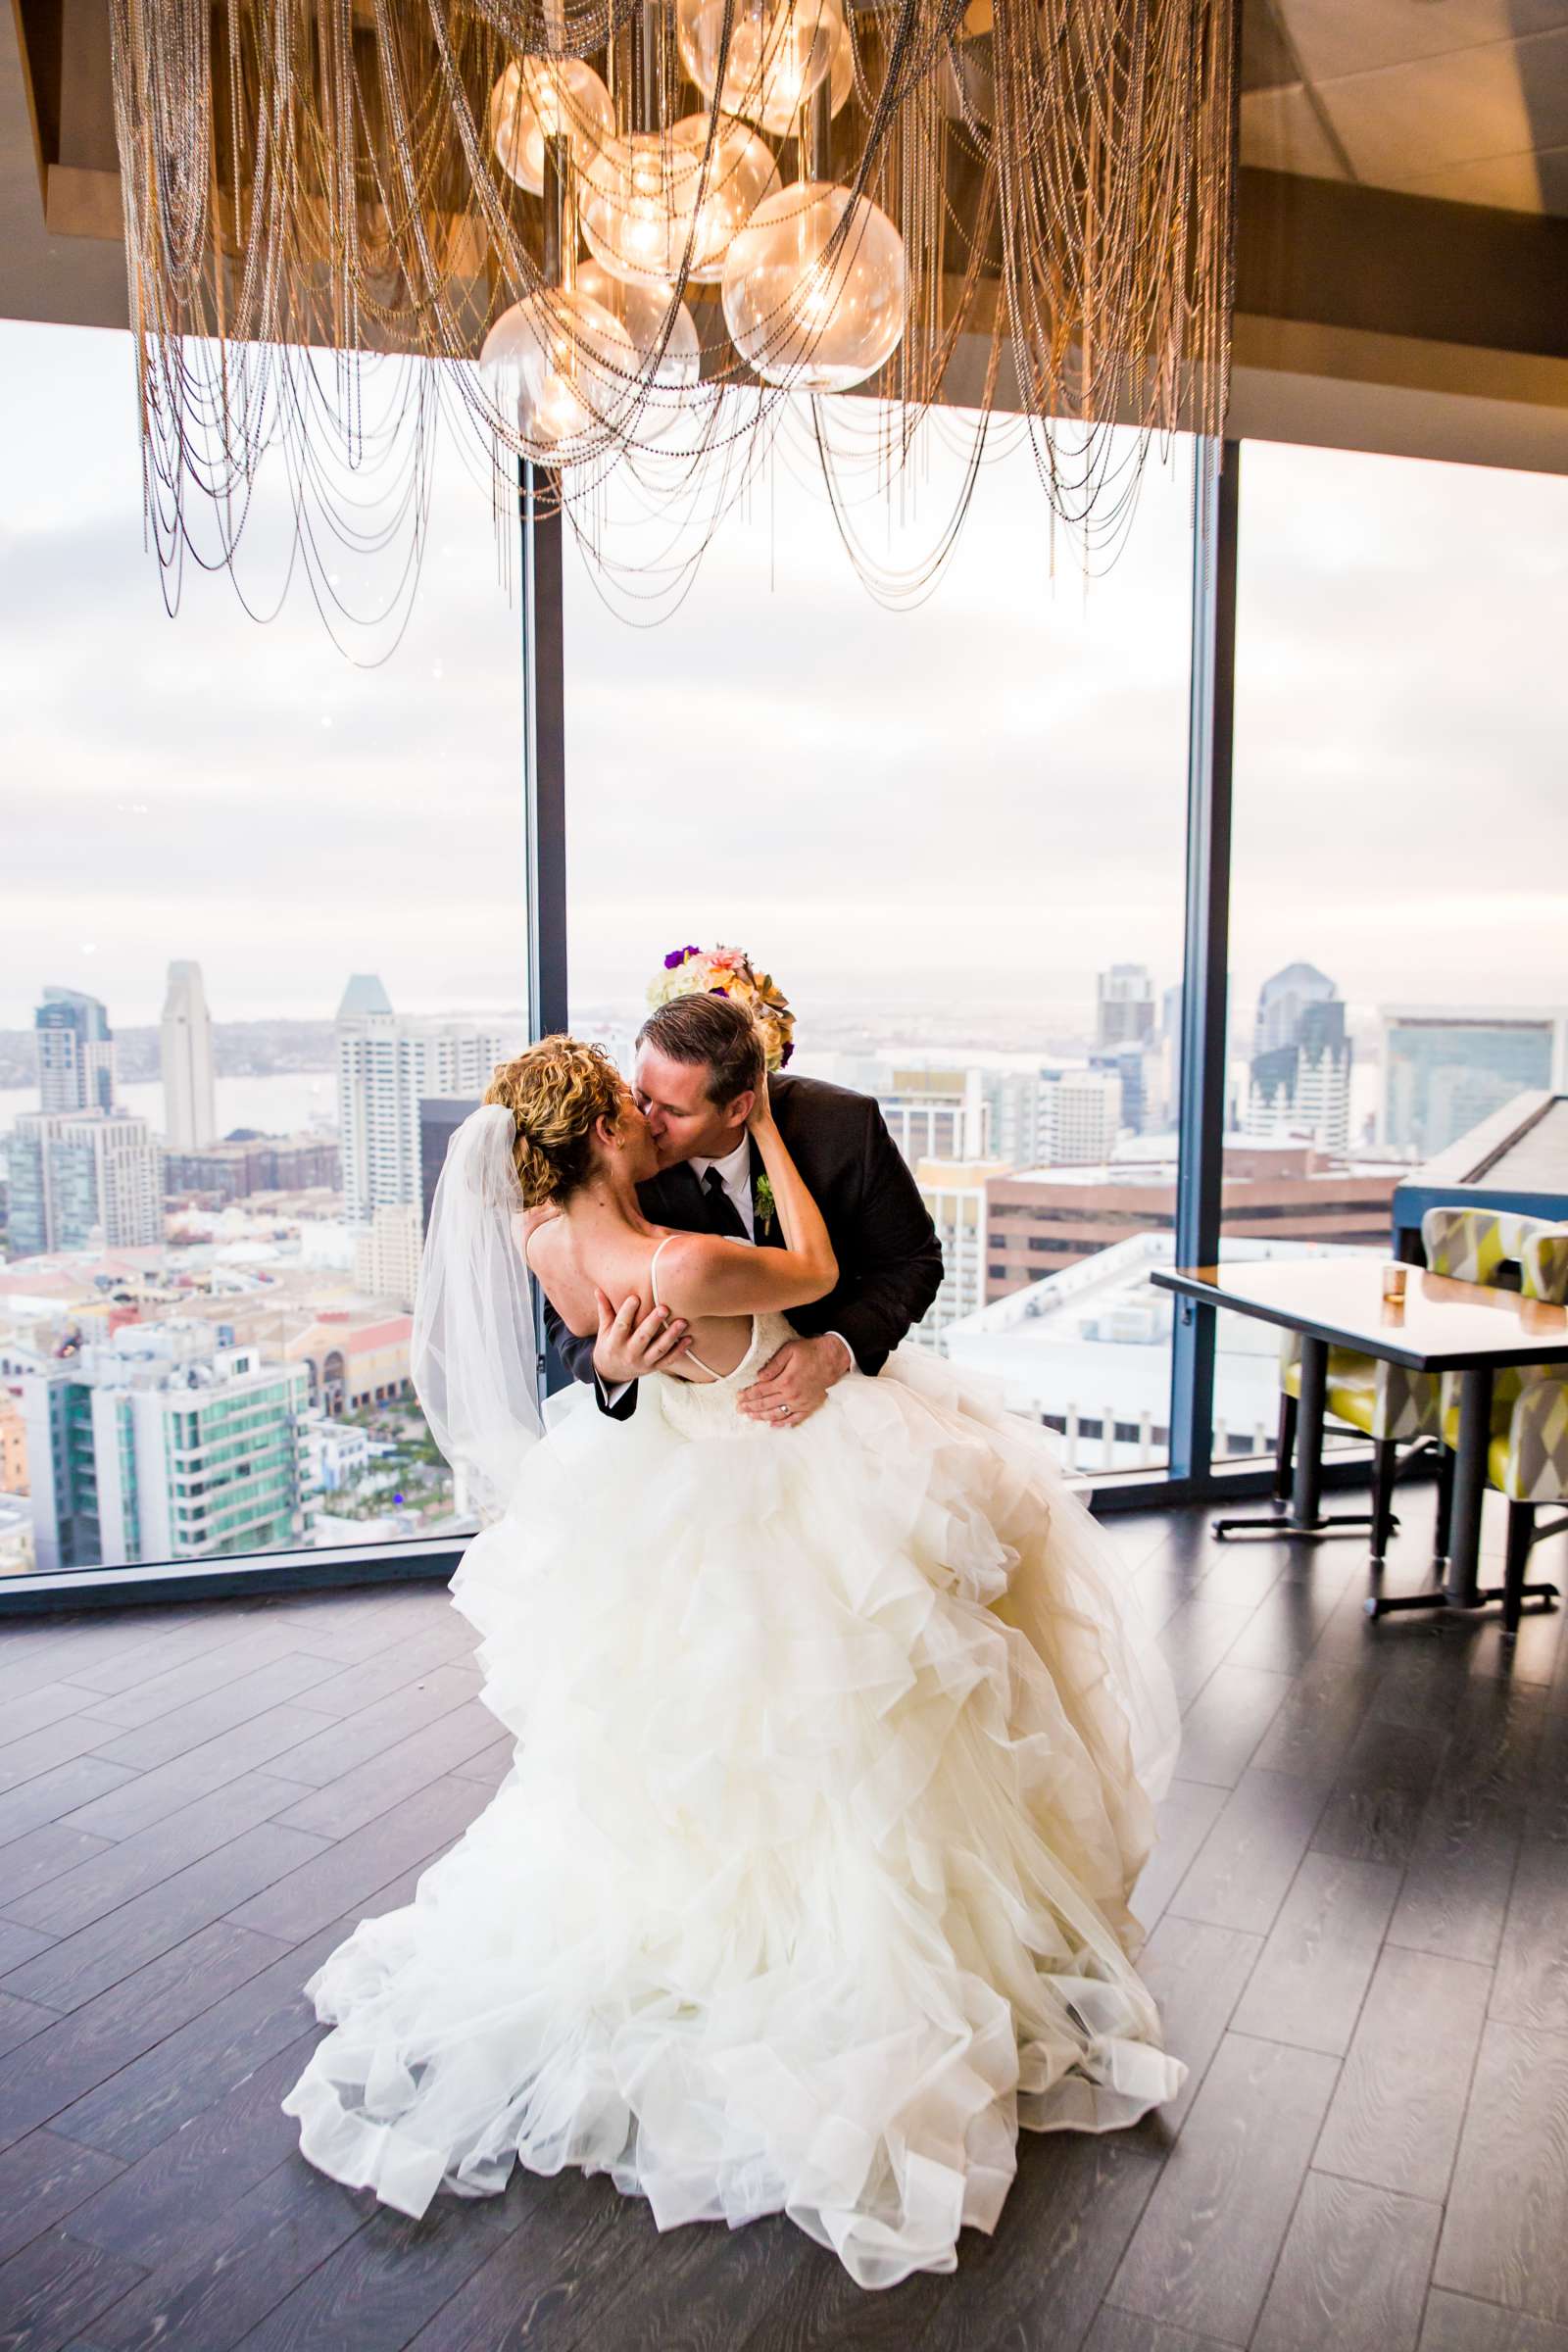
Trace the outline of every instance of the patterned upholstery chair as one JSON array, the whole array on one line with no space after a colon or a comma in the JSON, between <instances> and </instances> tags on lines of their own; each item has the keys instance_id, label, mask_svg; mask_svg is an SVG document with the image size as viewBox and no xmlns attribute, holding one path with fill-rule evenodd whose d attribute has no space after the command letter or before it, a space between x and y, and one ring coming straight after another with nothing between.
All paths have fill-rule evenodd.
<instances>
[{"instance_id":1,"label":"patterned upholstery chair","mask_svg":"<svg viewBox=\"0 0 1568 2352\"><path fill-rule=\"evenodd\" d=\"M1487 1481L1508 1500L1507 1537L1503 1587L1482 1595L1502 1600L1504 1633L1516 1632L1526 1592L1555 1600L1555 1586L1526 1586L1525 1577L1533 1544L1568 1527L1568 1518L1538 1526L1535 1513L1542 1503L1568 1503L1568 1375L1553 1367L1523 1367L1500 1370L1494 1379ZM1431 1269L1463 1280L1494 1282L1505 1265L1517 1263L1521 1296L1558 1305L1568 1303L1568 1225L1496 1212L1437 1207L1423 1217L1423 1243ZM1448 1462L1458 1436L1459 1375L1447 1374L1443 1380L1442 1430Z\"/></svg>"},{"instance_id":2,"label":"patterned upholstery chair","mask_svg":"<svg viewBox=\"0 0 1568 2352\"><path fill-rule=\"evenodd\" d=\"M1399 1446L1414 1447L1440 1443L1441 1403L1437 1378L1345 1348L1330 1348L1326 1398L1326 1414L1371 1438L1374 1449L1370 1549L1374 1565L1382 1562L1396 1523L1392 1506ZM1301 1377L1299 1336L1287 1332L1281 1344L1281 1405L1275 1468L1275 1496L1281 1502L1289 1500L1298 1414ZM1445 1447L1440 1452L1440 1483L1436 1557L1446 1558L1452 1485L1452 1457Z\"/></svg>"}]
</instances>

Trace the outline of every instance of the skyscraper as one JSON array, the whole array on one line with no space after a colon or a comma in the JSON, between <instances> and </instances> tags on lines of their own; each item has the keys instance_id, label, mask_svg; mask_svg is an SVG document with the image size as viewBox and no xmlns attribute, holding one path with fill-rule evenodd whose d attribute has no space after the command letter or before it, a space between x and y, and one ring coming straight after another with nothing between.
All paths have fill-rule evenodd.
<instances>
[{"instance_id":1,"label":"skyscraper","mask_svg":"<svg viewBox=\"0 0 1568 2352\"><path fill-rule=\"evenodd\" d=\"M1265 980L1259 994L1244 1124L1246 1134L1258 1140L1298 1136L1312 1141L1325 1151L1341 1154L1348 1149L1351 1046L1346 1035L1345 1007L1333 980L1306 962L1296 962Z\"/></svg>"},{"instance_id":2,"label":"skyscraper","mask_svg":"<svg viewBox=\"0 0 1568 2352\"><path fill-rule=\"evenodd\" d=\"M1141 1044L1152 1036L1155 1022L1155 1004L1152 978L1147 967L1134 963L1116 963L1098 975L1096 1046L1102 1051L1127 1044Z\"/></svg>"},{"instance_id":3,"label":"skyscraper","mask_svg":"<svg viewBox=\"0 0 1568 2352\"><path fill-rule=\"evenodd\" d=\"M1382 1008L1382 1139L1387 1148L1425 1158L1441 1152L1523 1091L1568 1091L1568 1012L1526 1008L1452 1008L1429 1006Z\"/></svg>"},{"instance_id":4,"label":"skyscraper","mask_svg":"<svg viewBox=\"0 0 1568 2352\"><path fill-rule=\"evenodd\" d=\"M171 1152L198 1152L216 1140L218 1134L212 1027L200 966L192 961L171 961L161 1030L161 1065L164 1091L166 1141Z\"/></svg>"},{"instance_id":5,"label":"skyscraper","mask_svg":"<svg viewBox=\"0 0 1568 2352\"><path fill-rule=\"evenodd\" d=\"M46 985L34 1021L39 1076L39 1107L44 1113L98 1109L108 1112L114 1108L115 1071L113 1036L104 1004L93 997L66 988Z\"/></svg>"},{"instance_id":6,"label":"skyscraper","mask_svg":"<svg viewBox=\"0 0 1568 2352\"><path fill-rule=\"evenodd\" d=\"M457 1020L402 1018L396 1014L377 975L351 977L339 1008L336 1027L344 1214L352 1222L368 1223L378 1207L421 1201L420 1107L420 1098L479 1099L498 1064L517 1045L498 1028Z\"/></svg>"},{"instance_id":7,"label":"skyscraper","mask_svg":"<svg viewBox=\"0 0 1568 2352\"><path fill-rule=\"evenodd\" d=\"M124 1248L155 1244L164 1239L162 1154L147 1121L130 1113L93 1108L71 1113L24 1113L18 1117L9 1140L11 1195L8 1237L10 1254L19 1257L85 1248L99 1230L106 1247Z\"/></svg>"}]
</instances>

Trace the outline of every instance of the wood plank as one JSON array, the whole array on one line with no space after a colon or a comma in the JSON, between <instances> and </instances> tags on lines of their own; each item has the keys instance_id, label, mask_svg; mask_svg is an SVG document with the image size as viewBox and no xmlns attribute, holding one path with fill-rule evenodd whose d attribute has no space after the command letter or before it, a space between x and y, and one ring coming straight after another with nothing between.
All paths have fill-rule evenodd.
<instances>
[{"instance_id":1,"label":"wood plank","mask_svg":"<svg viewBox=\"0 0 1568 2352\"><path fill-rule=\"evenodd\" d=\"M79 1755L28 1778L0 1794L0 1848L44 1823L58 1820L76 1806L108 1790L122 1786L132 1776L131 1767L95 1755Z\"/></svg>"},{"instance_id":2,"label":"wood plank","mask_svg":"<svg viewBox=\"0 0 1568 2352\"><path fill-rule=\"evenodd\" d=\"M272 1873L263 1891L229 1908L229 1915L236 1923L287 1940L296 1940L332 1918L361 1893L368 1896L398 1870L457 1839L483 1808L483 1798L470 1782L445 1777L430 1783L406 1804L332 1844L313 1838L306 1841L318 1850L291 1871ZM269 1834L305 1839L306 1833L270 1830Z\"/></svg>"},{"instance_id":3,"label":"wood plank","mask_svg":"<svg viewBox=\"0 0 1568 2352\"><path fill-rule=\"evenodd\" d=\"M207 1855L287 1807L295 1798L295 1785L258 1772L238 1777L147 1829L115 1844L30 1892L7 1898L7 1916L60 1936L67 1936Z\"/></svg>"},{"instance_id":4,"label":"wood plank","mask_svg":"<svg viewBox=\"0 0 1568 2352\"><path fill-rule=\"evenodd\" d=\"M279 1773L306 1786L322 1787L404 1740L414 1731L472 1700L481 1679L473 1668L446 1665L428 1670L409 1685L360 1712L331 1723L276 1760Z\"/></svg>"},{"instance_id":5,"label":"wood plank","mask_svg":"<svg viewBox=\"0 0 1568 2352\"><path fill-rule=\"evenodd\" d=\"M114 1850L114 1841L54 1822L45 1823L7 1845L0 1866L0 1887L10 1915L20 1917L21 1898L98 1855Z\"/></svg>"},{"instance_id":6,"label":"wood plank","mask_svg":"<svg viewBox=\"0 0 1568 2352\"><path fill-rule=\"evenodd\" d=\"M155 2342L162 2352L225 2352L250 2332L306 2278L367 2224L368 2202L302 2160L284 2162L244 2194L216 2205L208 2200L187 2211L177 2235L164 2241L156 2269L95 2323L95 2336L107 2352L134 2352ZM394 2330L384 2341L400 2341Z\"/></svg>"},{"instance_id":7,"label":"wood plank","mask_svg":"<svg viewBox=\"0 0 1568 2352\"><path fill-rule=\"evenodd\" d=\"M1199 2336L1186 2329L1168 2327L1155 2320L1104 2306L1083 2346L1083 2352L1225 2352L1213 2339Z\"/></svg>"},{"instance_id":8,"label":"wood plank","mask_svg":"<svg viewBox=\"0 0 1568 2352\"><path fill-rule=\"evenodd\" d=\"M43 2231L54 2227L123 2170L118 2161L70 2140L49 2130L39 2128L0 2154L0 2259L6 2259Z\"/></svg>"},{"instance_id":9,"label":"wood plank","mask_svg":"<svg viewBox=\"0 0 1568 2352\"><path fill-rule=\"evenodd\" d=\"M735 2269L736 2323L720 2340L735 2346L752 2308L753 2279L760 2267L767 2292L775 2290L779 2274L778 2231L764 2221L739 2231L692 2227L661 2241L645 2206L619 2194L604 2175L589 2178L570 2165L554 2179L542 2180L519 2167L507 2186L506 2199L523 2207L523 2220L410 2338L409 2352L523 2352L523 2347L568 2352L589 2333L597 2352L607 2352L610 2339L602 2331L604 2309L621 2283L643 2281L650 2256L661 2257L661 2277L673 2276L689 2287L692 2267L703 2258L704 2242L721 2235ZM697 2328L678 2333L695 2348L707 2340L701 2331L701 2284L693 2293Z\"/></svg>"},{"instance_id":10,"label":"wood plank","mask_svg":"<svg viewBox=\"0 0 1568 2352\"><path fill-rule=\"evenodd\" d=\"M97 1692L65 1681L49 1682L24 1694L13 1696L0 1711L0 1762L4 1759L6 1748L16 1740L50 1724L101 1706Z\"/></svg>"},{"instance_id":11,"label":"wood plank","mask_svg":"<svg viewBox=\"0 0 1568 2352\"><path fill-rule=\"evenodd\" d=\"M1227 1654L1227 1662L1297 1677L1305 1669L1339 1605L1339 1592L1289 1577L1280 1581L1260 1599L1248 1624Z\"/></svg>"},{"instance_id":12,"label":"wood plank","mask_svg":"<svg viewBox=\"0 0 1568 2352\"><path fill-rule=\"evenodd\" d=\"M1491 2020L1484 2031L1434 2275L1433 2283L1563 2325L1568 2322L1568 2038Z\"/></svg>"},{"instance_id":13,"label":"wood plank","mask_svg":"<svg viewBox=\"0 0 1568 2352\"><path fill-rule=\"evenodd\" d=\"M1443 2210L1438 2204L1311 2172L1307 2176L1252 2342L1253 2352L1318 2352L1329 2343L1339 2352L1415 2352Z\"/></svg>"},{"instance_id":14,"label":"wood plank","mask_svg":"<svg viewBox=\"0 0 1568 2352\"><path fill-rule=\"evenodd\" d=\"M1472 1964L1386 1945L1382 1952L1314 2158L1315 2169L1440 2202L1446 2194L1485 2019L1491 1973Z\"/></svg>"},{"instance_id":15,"label":"wood plank","mask_svg":"<svg viewBox=\"0 0 1568 2352\"><path fill-rule=\"evenodd\" d=\"M1521 1848L1497 1958L1491 2015L1505 2022L1568 2034L1568 1848L1532 1838Z\"/></svg>"},{"instance_id":16,"label":"wood plank","mask_svg":"<svg viewBox=\"0 0 1568 2352\"><path fill-rule=\"evenodd\" d=\"M1518 1799L1459 1777L1447 1779L1433 1792L1419 1820L1388 1940L1453 1959L1491 1966L1500 1947L1523 1832L1523 1812Z\"/></svg>"},{"instance_id":17,"label":"wood plank","mask_svg":"<svg viewBox=\"0 0 1568 2352\"><path fill-rule=\"evenodd\" d=\"M73 2233L80 2239L148 2264L178 2244L191 2211L225 2206L243 2197L285 2163L310 2171L298 2151L298 2124L282 2113L280 2102L305 2066L319 2033L313 2029L274 2048L263 2062L123 2169L116 2179L77 2208L72 2219Z\"/></svg>"},{"instance_id":18,"label":"wood plank","mask_svg":"<svg viewBox=\"0 0 1568 2352\"><path fill-rule=\"evenodd\" d=\"M1181 1748L1176 1770L1181 1779L1232 1788L1240 1778L1293 1685L1288 1677L1226 1661L1217 1667L1184 1720Z\"/></svg>"},{"instance_id":19,"label":"wood plank","mask_svg":"<svg viewBox=\"0 0 1568 2352\"><path fill-rule=\"evenodd\" d=\"M100 1722L90 1710L61 1718L0 1751L0 1792L11 1790L56 1766L92 1751L103 1740L117 1737L115 1727Z\"/></svg>"},{"instance_id":20,"label":"wood plank","mask_svg":"<svg viewBox=\"0 0 1568 2352\"><path fill-rule=\"evenodd\" d=\"M133 1775L123 1786L74 1809L63 1817L67 1825L115 1838L126 1838L246 1772L270 1766L272 1778L289 1778L273 1760L321 1728L321 1718L298 1703L284 1702L213 1737L164 1764Z\"/></svg>"},{"instance_id":21,"label":"wood plank","mask_svg":"<svg viewBox=\"0 0 1568 2352\"><path fill-rule=\"evenodd\" d=\"M355 1715L396 1695L437 1667L456 1662L471 1673L469 1654L474 1643L473 1630L465 1624L467 1642L457 1642L452 1627L438 1624L416 1632L368 1658L347 1666L313 1690L310 1704L340 1718Z\"/></svg>"},{"instance_id":22,"label":"wood plank","mask_svg":"<svg viewBox=\"0 0 1568 2352\"><path fill-rule=\"evenodd\" d=\"M1260 1936L1166 1914L1139 1957L1139 1971L1160 2009L1164 2047L1188 2066L1188 2077L1176 2098L1156 2110L1161 2134L1174 2133L1196 2098L1208 2066L1224 2036L1264 1942Z\"/></svg>"},{"instance_id":23,"label":"wood plank","mask_svg":"<svg viewBox=\"0 0 1568 2352\"><path fill-rule=\"evenodd\" d=\"M514 1735L508 1733L495 1740L466 1763L453 1768L452 1776L472 1780L493 1792L507 1777L515 1759L516 1740Z\"/></svg>"},{"instance_id":24,"label":"wood plank","mask_svg":"<svg viewBox=\"0 0 1568 2352\"><path fill-rule=\"evenodd\" d=\"M0 2055L4 2054L58 2021L59 2013L39 2004L27 2002L12 1995L0 1993Z\"/></svg>"},{"instance_id":25,"label":"wood plank","mask_svg":"<svg viewBox=\"0 0 1568 2352\"><path fill-rule=\"evenodd\" d=\"M1312 1851L1304 1857L1237 2009L1234 2031L1338 2056L1348 2051L1398 1889L1399 1874L1390 1865L1346 1860Z\"/></svg>"},{"instance_id":26,"label":"wood plank","mask_svg":"<svg viewBox=\"0 0 1568 2352\"><path fill-rule=\"evenodd\" d=\"M1348 1663L1337 1651L1324 1658L1314 1657L1278 1712L1252 1759L1254 1768L1310 1780L1331 1780L1340 1770L1370 1710L1382 1672L1381 1660L1363 1655Z\"/></svg>"},{"instance_id":27,"label":"wood plank","mask_svg":"<svg viewBox=\"0 0 1568 2352\"><path fill-rule=\"evenodd\" d=\"M303 1791L275 1817L284 1825L334 1838L343 1838L409 1798L431 1780L456 1771L494 1744L496 1719L482 1701L473 1698L323 1787Z\"/></svg>"},{"instance_id":28,"label":"wood plank","mask_svg":"<svg viewBox=\"0 0 1568 2352\"><path fill-rule=\"evenodd\" d=\"M1258 2316L1335 2083L1337 2064L1321 2053L1252 2040L1228 2034L1211 2064L1108 2293L1111 2304L1234 2344L1245 2344Z\"/></svg>"},{"instance_id":29,"label":"wood plank","mask_svg":"<svg viewBox=\"0 0 1568 2352\"><path fill-rule=\"evenodd\" d=\"M193 2120L224 2101L241 2082L285 2044L297 2042L303 2032L310 2047L321 2036L303 1985L316 1967L358 1923L360 1906L294 1949L279 1950L275 1939L268 1939L276 1957L254 1976L124 2068L113 2080L61 2112L55 2126L73 2137L130 2161L146 2154L172 2133L193 2139ZM411 1898L419 1872L416 1867L377 1891L368 1909L392 1909Z\"/></svg>"},{"instance_id":30,"label":"wood plank","mask_svg":"<svg viewBox=\"0 0 1568 2352\"><path fill-rule=\"evenodd\" d=\"M1404 1864L1413 1849L1418 1824L1433 1789L1442 1779L1451 1735L1451 1717L1441 1711L1418 1727L1388 1719L1373 1708L1368 1714L1347 1753L1312 1841L1314 1851L1372 1862Z\"/></svg>"},{"instance_id":31,"label":"wood plank","mask_svg":"<svg viewBox=\"0 0 1568 2352\"><path fill-rule=\"evenodd\" d=\"M1269 1933L1326 1803L1328 1784L1250 1767L1236 1786L1168 1906L1180 1915L1254 1934Z\"/></svg>"},{"instance_id":32,"label":"wood plank","mask_svg":"<svg viewBox=\"0 0 1568 2352\"><path fill-rule=\"evenodd\" d=\"M143 2278L143 2266L75 2241L61 2228L41 2233L0 2266L0 2311L5 2311L6 2352L59 2352Z\"/></svg>"},{"instance_id":33,"label":"wood plank","mask_svg":"<svg viewBox=\"0 0 1568 2352\"><path fill-rule=\"evenodd\" d=\"M266 1822L66 1937L7 1974L0 1987L65 2010L79 2006L149 1960L169 1950L311 1859L321 1857L324 1841Z\"/></svg>"},{"instance_id":34,"label":"wood plank","mask_svg":"<svg viewBox=\"0 0 1568 2352\"><path fill-rule=\"evenodd\" d=\"M121 1690L96 1695L95 1711L103 1721L133 1730L243 1678L271 1660L296 1653L285 1629L272 1630L252 1628L214 1644L156 1675L139 1678Z\"/></svg>"},{"instance_id":35,"label":"wood plank","mask_svg":"<svg viewBox=\"0 0 1568 2352\"><path fill-rule=\"evenodd\" d=\"M1556 2328L1547 2323L1434 2288L1428 2300L1425 2326L1418 2352L1568 2352L1568 2328Z\"/></svg>"},{"instance_id":36,"label":"wood plank","mask_svg":"<svg viewBox=\"0 0 1568 2352\"><path fill-rule=\"evenodd\" d=\"M270 1941L220 1921L177 1943L114 1985L19 2045L0 2060L0 2145L8 2145L48 2120L242 1983L277 1955Z\"/></svg>"},{"instance_id":37,"label":"wood plank","mask_svg":"<svg viewBox=\"0 0 1568 2352\"><path fill-rule=\"evenodd\" d=\"M144 1726L121 1733L96 1751L109 1762L132 1766L141 1772L160 1765L280 1702L301 1700L313 1686L332 1676L332 1662L308 1655L291 1653L274 1659L216 1690L192 1700Z\"/></svg>"},{"instance_id":38,"label":"wood plank","mask_svg":"<svg viewBox=\"0 0 1568 2352\"><path fill-rule=\"evenodd\" d=\"M1200 1592L1178 1607L1159 1630L1159 1647L1170 1669L1180 1705L1188 1707L1245 1629L1251 1614L1250 1606L1241 1606L1205 1599Z\"/></svg>"},{"instance_id":39,"label":"wood plank","mask_svg":"<svg viewBox=\"0 0 1568 2352\"><path fill-rule=\"evenodd\" d=\"M1138 1881L1132 1900L1135 1915L1147 1930L1152 1930L1164 1913L1171 1898L1224 1808L1227 1793L1218 1788L1176 1780L1157 1809L1155 1840L1150 1858Z\"/></svg>"},{"instance_id":40,"label":"wood plank","mask_svg":"<svg viewBox=\"0 0 1568 2352\"><path fill-rule=\"evenodd\" d=\"M302 2346L330 2344L333 2352L388 2352L407 2343L523 2221L524 2203L498 2195L476 2200L438 2195L417 2223L385 2207L371 2212L369 2220L314 2270L244 2338L248 2352L299 2352ZM208 2352L196 2337L192 2352Z\"/></svg>"}]
</instances>

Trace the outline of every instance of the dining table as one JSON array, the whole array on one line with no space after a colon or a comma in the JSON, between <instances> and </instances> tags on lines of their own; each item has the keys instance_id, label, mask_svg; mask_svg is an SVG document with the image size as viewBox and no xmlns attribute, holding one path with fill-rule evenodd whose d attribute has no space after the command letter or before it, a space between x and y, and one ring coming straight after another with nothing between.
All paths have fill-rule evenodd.
<instances>
[{"instance_id":1,"label":"dining table","mask_svg":"<svg viewBox=\"0 0 1568 2352\"><path fill-rule=\"evenodd\" d=\"M1282 1258L1220 1257L1218 1264L1153 1269L1152 1282L1201 1308L1233 1311L1299 1334L1300 1377L1297 1446L1289 1512L1259 1528L1311 1539L1332 1531L1322 1512L1322 1447L1331 1347L1348 1348L1431 1374L1458 1375L1459 1404L1448 1556L1443 1585L1418 1594L1372 1595L1368 1613L1436 1606L1474 1608L1496 1595L1479 1591L1480 1544L1495 1375L1506 1368L1568 1365L1568 1310L1500 1287L1475 1284L1405 1265L1403 1298L1385 1297L1386 1255L1376 1250L1345 1250L1330 1255Z\"/></svg>"}]
</instances>

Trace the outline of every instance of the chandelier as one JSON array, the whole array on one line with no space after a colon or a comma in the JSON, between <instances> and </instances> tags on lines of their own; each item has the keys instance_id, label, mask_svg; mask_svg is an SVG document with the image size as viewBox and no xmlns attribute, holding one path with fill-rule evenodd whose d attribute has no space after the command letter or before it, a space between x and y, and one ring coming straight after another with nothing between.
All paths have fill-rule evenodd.
<instances>
[{"instance_id":1,"label":"chandelier","mask_svg":"<svg viewBox=\"0 0 1568 2352\"><path fill-rule=\"evenodd\" d=\"M805 435L852 556L875 592L894 603L923 593L954 544L965 491L911 572L880 565L856 516L915 473L928 432L968 437L959 478L971 488L990 436L1028 434L1050 515L1098 545L1114 544L1152 441L1222 430L1229 386L1239 0L111 0L114 85L149 526L167 576L186 559L234 564L263 455L283 446L300 544L319 596L335 554L405 539L416 573L437 407L454 412L501 484L527 463L535 506L560 506L602 567L637 597L681 582L787 416ZM610 543L630 498L642 535L629 563Z\"/></svg>"}]
</instances>

